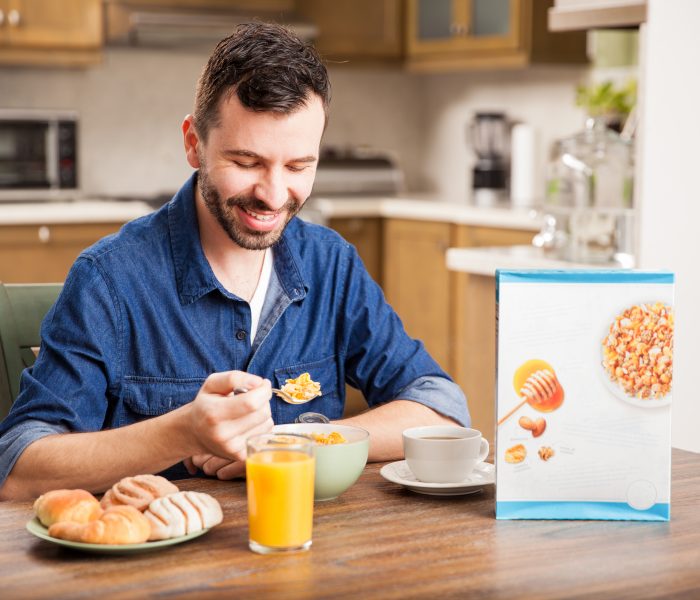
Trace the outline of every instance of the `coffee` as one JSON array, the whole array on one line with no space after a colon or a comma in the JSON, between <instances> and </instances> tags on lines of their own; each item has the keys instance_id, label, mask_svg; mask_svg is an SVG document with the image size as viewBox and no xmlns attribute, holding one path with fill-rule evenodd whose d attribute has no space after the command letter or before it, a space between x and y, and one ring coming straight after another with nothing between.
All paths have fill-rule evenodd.
<instances>
[{"instance_id":1,"label":"coffee","mask_svg":"<svg viewBox=\"0 0 700 600\"><path fill-rule=\"evenodd\" d=\"M409 469L418 481L430 483L456 483L465 481L479 464L488 456L489 445L478 430L456 426L437 425L410 428L403 431L404 456Z\"/></svg>"}]
</instances>

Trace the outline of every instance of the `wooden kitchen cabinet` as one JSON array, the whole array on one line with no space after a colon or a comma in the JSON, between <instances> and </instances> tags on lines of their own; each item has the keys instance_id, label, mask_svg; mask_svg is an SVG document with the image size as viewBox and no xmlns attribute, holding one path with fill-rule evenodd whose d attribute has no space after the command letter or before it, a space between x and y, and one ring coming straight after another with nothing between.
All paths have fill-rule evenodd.
<instances>
[{"instance_id":1,"label":"wooden kitchen cabinet","mask_svg":"<svg viewBox=\"0 0 700 600\"><path fill-rule=\"evenodd\" d=\"M383 60L396 61L403 59L403 49L404 37L403 33L405 4L404 0L335 0L331 3L327 0L297 0L297 10L319 28L319 35L314 41L314 45L324 57L329 60L360 62Z\"/></svg>"},{"instance_id":2,"label":"wooden kitchen cabinet","mask_svg":"<svg viewBox=\"0 0 700 600\"><path fill-rule=\"evenodd\" d=\"M31 65L54 65L71 66L92 64L99 61L103 38L102 5L101 0L0 0L0 64Z\"/></svg>"},{"instance_id":3,"label":"wooden kitchen cabinet","mask_svg":"<svg viewBox=\"0 0 700 600\"><path fill-rule=\"evenodd\" d=\"M379 218L357 217L353 218L344 218L330 219L328 226L338 232L342 237L356 248L367 270L373 279L381 286L383 282L383 245L383 220Z\"/></svg>"},{"instance_id":4,"label":"wooden kitchen cabinet","mask_svg":"<svg viewBox=\"0 0 700 600\"><path fill-rule=\"evenodd\" d=\"M7 283L44 283L63 282L71 266L80 252L103 237L119 230L123 223L113 223L65 224L36 225L0 225L0 281Z\"/></svg>"},{"instance_id":5,"label":"wooden kitchen cabinet","mask_svg":"<svg viewBox=\"0 0 700 600\"><path fill-rule=\"evenodd\" d=\"M453 225L449 223L411 220L387 219L384 225L383 258L383 286L386 298L401 318L408 335L423 341L428 351L444 370L450 371L449 346L450 331L449 298L449 274L445 261L445 253L450 244Z\"/></svg>"},{"instance_id":6,"label":"wooden kitchen cabinet","mask_svg":"<svg viewBox=\"0 0 700 600\"><path fill-rule=\"evenodd\" d=\"M460 310L455 312L453 368L451 375L466 394L473 427L478 430L493 444L495 440L496 337L496 301L494 276L460 274L453 274L455 294L459 301Z\"/></svg>"},{"instance_id":7,"label":"wooden kitchen cabinet","mask_svg":"<svg viewBox=\"0 0 700 600\"><path fill-rule=\"evenodd\" d=\"M454 247L473 247L496 246L530 245L536 231L505 228L467 225L456 226Z\"/></svg>"},{"instance_id":8,"label":"wooden kitchen cabinet","mask_svg":"<svg viewBox=\"0 0 700 600\"><path fill-rule=\"evenodd\" d=\"M290 11L294 9L295 0L105 0L109 3L127 3L134 6L163 7L169 9L224 9L226 10L233 9L256 12L265 11Z\"/></svg>"},{"instance_id":9,"label":"wooden kitchen cabinet","mask_svg":"<svg viewBox=\"0 0 700 600\"><path fill-rule=\"evenodd\" d=\"M549 0L407 0L405 36L408 67L416 71L437 71L470 68L522 67L534 63L583 63L587 61L585 32L551 33L547 28L547 11L553 2Z\"/></svg>"}]
</instances>

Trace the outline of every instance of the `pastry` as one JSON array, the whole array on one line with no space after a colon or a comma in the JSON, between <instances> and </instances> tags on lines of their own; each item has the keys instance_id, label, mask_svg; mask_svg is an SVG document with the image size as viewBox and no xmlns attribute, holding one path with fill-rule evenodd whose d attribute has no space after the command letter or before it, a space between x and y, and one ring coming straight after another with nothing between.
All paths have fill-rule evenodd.
<instances>
[{"instance_id":1,"label":"pastry","mask_svg":"<svg viewBox=\"0 0 700 600\"><path fill-rule=\"evenodd\" d=\"M147 474L130 477L125 477L115 484L105 493L100 502L104 509L114 506L123 505L130 505L143 512L154 499L177 492L179 488L163 477Z\"/></svg>"},{"instance_id":2,"label":"pastry","mask_svg":"<svg viewBox=\"0 0 700 600\"><path fill-rule=\"evenodd\" d=\"M59 489L50 491L42 495L35 501L33 506L36 516L44 526L49 527L55 523L63 521L70 521L78 523L84 523L97 519L103 512L99 502L90 492L80 489Z\"/></svg>"},{"instance_id":3,"label":"pastry","mask_svg":"<svg viewBox=\"0 0 700 600\"><path fill-rule=\"evenodd\" d=\"M103 512L99 519L85 523L65 522L53 523L48 532L50 536L71 541L95 544L136 544L146 542L151 532L151 528L149 522L141 512L132 506L113 506Z\"/></svg>"},{"instance_id":4,"label":"pastry","mask_svg":"<svg viewBox=\"0 0 700 600\"><path fill-rule=\"evenodd\" d=\"M215 526L223 521L223 513L217 500L208 494L190 491L181 491L174 494L153 500L144 514L151 526L151 534L149 540L158 540L181 536Z\"/></svg>"},{"instance_id":5,"label":"pastry","mask_svg":"<svg viewBox=\"0 0 700 600\"><path fill-rule=\"evenodd\" d=\"M527 455L527 451L524 445L520 444L519 444L507 449L505 453L505 461L512 464L516 464L524 461Z\"/></svg>"}]
</instances>

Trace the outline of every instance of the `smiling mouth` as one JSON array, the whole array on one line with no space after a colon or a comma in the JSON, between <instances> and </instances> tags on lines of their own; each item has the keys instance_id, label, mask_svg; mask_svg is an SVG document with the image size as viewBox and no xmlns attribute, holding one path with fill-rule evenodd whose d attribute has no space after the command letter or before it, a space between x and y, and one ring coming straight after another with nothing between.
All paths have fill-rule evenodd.
<instances>
[{"instance_id":1,"label":"smiling mouth","mask_svg":"<svg viewBox=\"0 0 700 600\"><path fill-rule=\"evenodd\" d=\"M259 221L263 222L267 222L272 220L277 217L279 213L263 214L257 213L245 208L241 209L248 215Z\"/></svg>"}]
</instances>

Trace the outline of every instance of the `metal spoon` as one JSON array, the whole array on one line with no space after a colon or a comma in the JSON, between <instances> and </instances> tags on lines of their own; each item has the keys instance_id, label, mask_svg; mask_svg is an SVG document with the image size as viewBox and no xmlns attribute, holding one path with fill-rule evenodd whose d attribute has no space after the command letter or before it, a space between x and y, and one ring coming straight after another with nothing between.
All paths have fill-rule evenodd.
<instances>
[{"instance_id":1,"label":"metal spoon","mask_svg":"<svg viewBox=\"0 0 700 600\"><path fill-rule=\"evenodd\" d=\"M290 404L298 405L306 403L321 395L320 392L309 398L301 400L296 399L283 390L272 387L272 392L279 397L284 401ZM234 390L234 394L241 393L245 393L249 391L248 389L244 388L238 388Z\"/></svg>"}]
</instances>

